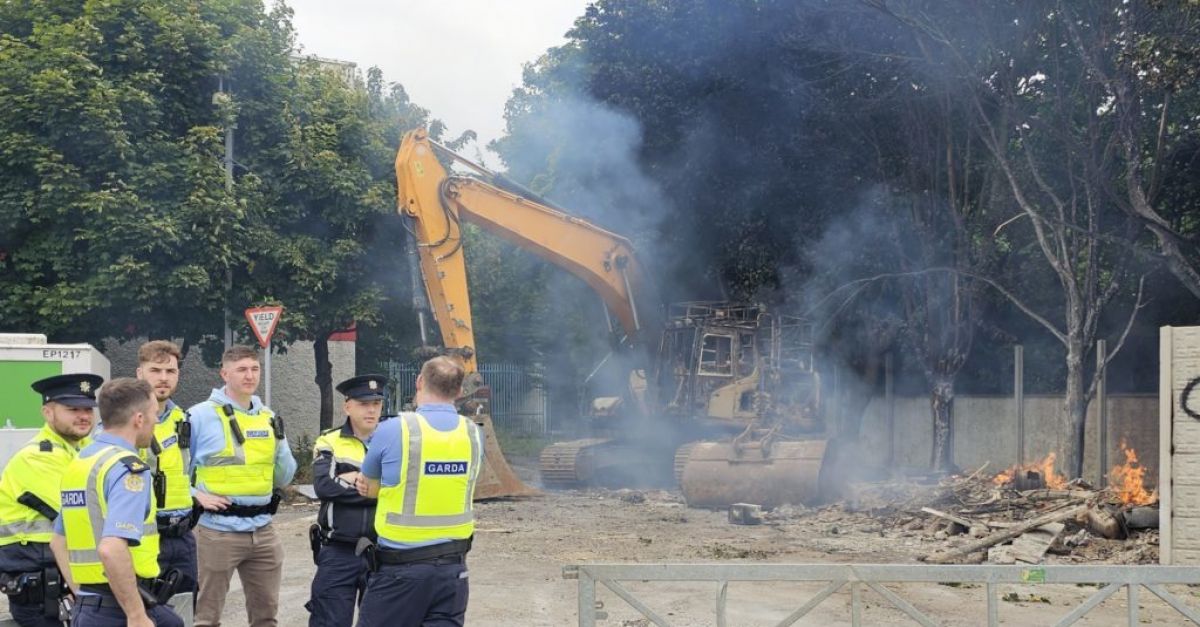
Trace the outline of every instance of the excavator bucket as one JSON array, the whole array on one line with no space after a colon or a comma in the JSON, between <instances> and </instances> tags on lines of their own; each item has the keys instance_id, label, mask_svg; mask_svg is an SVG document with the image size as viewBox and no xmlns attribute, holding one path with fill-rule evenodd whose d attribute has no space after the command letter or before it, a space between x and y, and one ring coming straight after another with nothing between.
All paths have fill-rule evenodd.
<instances>
[{"instance_id":1,"label":"excavator bucket","mask_svg":"<svg viewBox=\"0 0 1200 627\"><path fill-rule=\"evenodd\" d=\"M803 441L775 441L768 447L738 447L728 442L691 442L676 457L677 468L682 465L681 487L688 506L697 508L724 509L735 503L750 503L772 508L785 504L812 504L821 498L821 473L828 440L807 440Z\"/></svg>"},{"instance_id":2,"label":"excavator bucket","mask_svg":"<svg viewBox=\"0 0 1200 627\"><path fill-rule=\"evenodd\" d=\"M477 482L474 498L480 500L504 497L516 497L537 495L538 491L524 484L513 471L504 455L496 435L490 415L481 413L472 417L474 422L482 428L485 438L484 465Z\"/></svg>"}]
</instances>

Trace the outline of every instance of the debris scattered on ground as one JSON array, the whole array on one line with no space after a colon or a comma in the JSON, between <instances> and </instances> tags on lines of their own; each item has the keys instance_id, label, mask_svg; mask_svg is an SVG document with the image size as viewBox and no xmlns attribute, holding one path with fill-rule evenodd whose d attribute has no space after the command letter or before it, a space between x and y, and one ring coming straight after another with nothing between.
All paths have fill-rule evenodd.
<instances>
[{"instance_id":1,"label":"debris scattered on ground","mask_svg":"<svg viewBox=\"0 0 1200 627\"><path fill-rule=\"evenodd\" d=\"M1157 561L1158 503L1147 505L1127 502L1129 491L1111 488L1098 490L1081 480L1068 481L1054 474L1051 457L1027 466L1010 468L992 477L984 473L987 464L968 475L947 477L933 485L899 482L852 486L846 509L868 512L885 519L884 526L917 533L941 545L920 558L930 563L977 563L986 559L994 563L1041 563L1048 553L1084 561L1099 560L1138 563Z\"/></svg>"},{"instance_id":2,"label":"debris scattered on ground","mask_svg":"<svg viewBox=\"0 0 1200 627\"><path fill-rule=\"evenodd\" d=\"M959 476L928 476L848 485L843 500L817 506L785 505L768 510L755 503L739 503L720 513L725 521L742 529L720 543L707 545L697 554L710 559L763 559L765 554L787 554L797 546L819 547L827 554L857 554L882 550L881 540L896 558L921 560L931 563L1092 563L1141 564L1158 562L1158 503L1142 504L1123 502L1127 490L1097 489L1082 480L1068 481L1060 476L1045 479L1049 467L1044 460L1026 467L1008 469L995 476L986 472L987 465ZM619 501L624 507L647 508L654 512L646 520L685 524L702 515L688 509L678 492L662 490L594 490L582 492L594 499ZM775 540L751 540L751 530L757 528L778 532Z\"/></svg>"},{"instance_id":3,"label":"debris scattered on ground","mask_svg":"<svg viewBox=\"0 0 1200 627\"><path fill-rule=\"evenodd\" d=\"M757 525L762 524L764 520L761 506L747 503L735 503L730 506L728 514L729 523L741 525Z\"/></svg>"}]
</instances>

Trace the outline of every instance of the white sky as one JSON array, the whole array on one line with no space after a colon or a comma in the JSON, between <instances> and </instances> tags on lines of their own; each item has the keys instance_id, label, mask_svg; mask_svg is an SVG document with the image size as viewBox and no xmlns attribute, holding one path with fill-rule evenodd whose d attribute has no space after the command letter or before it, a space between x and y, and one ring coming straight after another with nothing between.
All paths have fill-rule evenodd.
<instances>
[{"instance_id":1,"label":"white sky","mask_svg":"<svg viewBox=\"0 0 1200 627\"><path fill-rule=\"evenodd\" d=\"M503 107L513 89L521 84L522 64L536 60L546 49L565 42L563 35L587 6L587 0L287 0L294 11L293 21L303 53L355 62L365 78L366 69L376 64L383 70L385 81L402 83L413 102L429 110L432 117L445 121L451 138L468 128L479 133L479 148L503 134ZM486 160L491 167L499 166L499 159L488 153Z\"/></svg>"}]
</instances>

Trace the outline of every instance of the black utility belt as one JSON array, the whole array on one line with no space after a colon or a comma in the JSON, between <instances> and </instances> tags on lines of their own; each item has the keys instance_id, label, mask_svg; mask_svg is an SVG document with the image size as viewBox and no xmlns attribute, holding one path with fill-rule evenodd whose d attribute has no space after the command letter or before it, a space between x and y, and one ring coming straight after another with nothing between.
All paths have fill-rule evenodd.
<instances>
[{"instance_id":1,"label":"black utility belt","mask_svg":"<svg viewBox=\"0 0 1200 627\"><path fill-rule=\"evenodd\" d=\"M398 565L447 558L463 558L470 551L472 543L472 536L464 540L456 540L429 546L410 549L392 549L376 546L374 559L378 565Z\"/></svg>"},{"instance_id":2,"label":"black utility belt","mask_svg":"<svg viewBox=\"0 0 1200 627\"><path fill-rule=\"evenodd\" d=\"M137 578L137 588L145 607L150 608L166 603L176 591L181 578L181 573L173 569L160 578ZM105 583L98 584L80 584L80 590L90 594L80 596L79 603L83 605L94 605L100 607L107 607L113 604L119 605L109 584Z\"/></svg>"},{"instance_id":3,"label":"black utility belt","mask_svg":"<svg viewBox=\"0 0 1200 627\"><path fill-rule=\"evenodd\" d=\"M88 584L80 584L81 591L97 595L108 596L112 597L115 596L109 584L105 583L92 583ZM139 588L151 589L158 585L158 579L138 577L137 584Z\"/></svg>"},{"instance_id":4,"label":"black utility belt","mask_svg":"<svg viewBox=\"0 0 1200 627\"><path fill-rule=\"evenodd\" d=\"M361 538L350 538L333 535L325 535L322 540L322 544L339 544L351 547L356 547L361 540ZM367 538L372 541L376 540L373 538Z\"/></svg>"},{"instance_id":5,"label":"black utility belt","mask_svg":"<svg viewBox=\"0 0 1200 627\"><path fill-rule=\"evenodd\" d=\"M59 617L59 600L66 588L59 572L54 566L42 570L17 573L0 573L0 589L9 599L10 603L27 606L34 605L42 605L45 617L54 618Z\"/></svg>"},{"instance_id":6,"label":"black utility belt","mask_svg":"<svg viewBox=\"0 0 1200 627\"><path fill-rule=\"evenodd\" d=\"M190 515L179 515L181 516L161 517L156 518L158 531L160 537L173 538L183 537L192 527L192 519Z\"/></svg>"},{"instance_id":7,"label":"black utility belt","mask_svg":"<svg viewBox=\"0 0 1200 627\"><path fill-rule=\"evenodd\" d=\"M247 505L231 504L223 510L207 512L216 515L250 518L266 514L273 515L277 513L279 505L282 500L283 494L281 490L275 490L272 494L270 502L263 505Z\"/></svg>"}]
</instances>

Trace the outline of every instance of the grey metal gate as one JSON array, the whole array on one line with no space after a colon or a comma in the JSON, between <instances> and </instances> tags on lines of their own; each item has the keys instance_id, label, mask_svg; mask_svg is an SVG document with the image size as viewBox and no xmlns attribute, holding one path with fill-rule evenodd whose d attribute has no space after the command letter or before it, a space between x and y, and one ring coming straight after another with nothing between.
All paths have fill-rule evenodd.
<instances>
[{"instance_id":1,"label":"grey metal gate","mask_svg":"<svg viewBox=\"0 0 1200 627\"><path fill-rule=\"evenodd\" d=\"M578 601L579 627L595 627L596 621L607 617L596 594L599 583L659 627L670 627L671 623L622 586L620 581L661 582L716 582L715 614L718 627L729 625L726 609L729 582L735 581L826 582L827 586L776 625L780 627L790 627L840 589L849 585L851 593L850 611L852 625L862 625L862 593L864 587L876 593L920 624L929 627L938 624L883 583L986 583L987 625L999 626L998 584L1100 584L1099 590L1054 624L1058 626L1071 625L1124 587L1128 597L1128 625L1139 626L1139 591L1145 588L1195 624L1200 625L1200 614L1164 588L1165 584L1200 584L1200 568L1177 566L1109 566L1069 565L1021 566L985 565L943 566L912 564L582 564L563 567L563 578L578 580Z\"/></svg>"},{"instance_id":2,"label":"grey metal gate","mask_svg":"<svg viewBox=\"0 0 1200 627\"><path fill-rule=\"evenodd\" d=\"M491 390L491 413L494 426L509 433L529 435L545 435L550 429L549 397L544 382L544 374L540 368L510 363L486 363L480 365L480 373ZM415 392L415 383L421 364L405 362L388 362L387 373L392 380L392 387L389 391L388 411L393 414L401 410L404 404L410 402Z\"/></svg>"}]
</instances>

